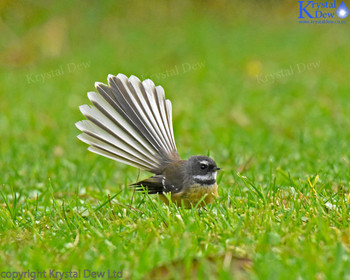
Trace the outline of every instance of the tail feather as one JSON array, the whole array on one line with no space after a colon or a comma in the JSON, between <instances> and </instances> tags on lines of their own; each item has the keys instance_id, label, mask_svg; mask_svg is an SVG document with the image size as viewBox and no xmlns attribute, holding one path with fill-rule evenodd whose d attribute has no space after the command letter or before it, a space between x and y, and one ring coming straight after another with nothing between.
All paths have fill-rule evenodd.
<instances>
[{"instance_id":1,"label":"tail feather","mask_svg":"<svg viewBox=\"0 0 350 280\"><path fill-rule=\"evenodd\" d=\"M94 84L96 88L106 102L110 104L113 108L115 112L119 113L119 119L122 123L123 120L135 130L137 135L143 136L144 137L148 132L138 123L130 116L130 113L125 112L124 108L122 108L117 98L118 94L119 91L113 90L109 87L101 83L98 82ZM100 110L101 110L101 99L96 101L90 98L91 102ZM148 144L153 146L153 151L158 148L156 143L151 141L152 142L147 142L150 143Z\"/></svg>"},{"instance_id":2,"label":"tail feather","mask_svg":"<svg viewBox=\"0 0 350 280\"><path fill-rule=\"evenodd\" d=\"M157 103L155 98L156 96L154 91L155 87L152 81L148 80L147 80L140 84L141 87L142 85L145 90L144 95L151 110L151 112L149 112L148 116L153 123L154 128L160 136L162 139L163 146L166 147L168 151L170 148L169 144L165 141L164 126L163 121L160 115L159 107Z\"/></svg>"},{"instance_id":3,"label":"tail feather","mask_svg":"<svg viewBox=\"0 0 350 280\"><path fill-rule=\"evenodd\" d=\"M117 161L137 167L154 173L159 174L164 167L164 163L168 162L175 159L180 159L176 150L173 131L171 115L171 101L165 100L164 89L160 86L156 87L150 79L142 82L136 77L132 75L129 79L125 76L121 74L116 76L108 75L109 86L99 83L94 83L98 93L89 91L88 96L94 106L83 105L79 107L84 116L86 116L87 120L76 123L77 128L84 132L77 137L84 142L90 145L89 150L93 152L113 159Z\"/></svg>"},{"instance_id":4,"label":"tail feather","mask_svg":"<svg viewBox=\"0 0 350 280\"><path fill-rule=\"evenodd\" d=\"M169 127L169 131L171 135L172 144L173 144L175 151L176 151L175 139L174 136L172 120L172 102L171 104L170 100L166 99L165 101L166 113Z\"/></svg>"},{"instance_id":5,"label":"tail feather","mask_svg":"<svg viewBox=\"0 0 350 280\"><path fill-rule=\"evenodd\" d=\"M142 148L146 149L148 153L152 153L154 150L150 144L144 141L142 137L139 134L139 130L134 128L127 120L112 107L98 94L94 92L89 92L88 94L89 100L94 104L97 109L96 111L102 115L110 119L110 121L106 119L106 123L111 123L114 128L115 129L111 129L112 133L116 133L120 136L124 135L123 132L126 133L124 141L128 142L131 141L133 145L137 148L138 144L142 146ZM82 112L88 119L90 115L86 112ZM87 106L86 104L82 106Z\"/></svg>"},{"instance_id":6,"label":"tail feather","mask_svg":"<svg viewBox=\"0 0 350 280\"><path fill-rule=\"evenodd\" d=\"M153 93L151 95L144 90L143 86L138 78L134 76L131 76L129 86L133 94L136 98L134 98L138 101L141 108L143 110L144 116L148 121L151 125L151 129L159 136L158 140L163 146L168 151L170 151L170 146L167 141L164 135L164 125L160 116L159 109L156 104L154 99L152 97ZM151 92L151 90L148 91Z\"/></svg>"},{"instance_id":7,"label":"tail feather","mask_svg":"<svg viewBox=\"0 0 350 280\"><path fill-rule=\"evenodd\" d=\"M166 107L165 96L164 90L161 86L157 86L156 89L157 93L158 105L161 116L163 122L163 126L165 129L165 130L164 134L168 142L168 144L171 150L176 150L175 143L173 140L172 135L170 131L170 127L169 125Z\"/></svg>"},{"instance_id":8,"label":"tail feather","mask_svg":"<svg viewBox=\"0 0 350 280\"><path fill-rule=\"evenodd\" d=\"M157 130L158 128L158 132L162 137L164 146L166 146L169 152L177 148L173 144L169 134L169 127L166 114L165 113L166 109L165 108L165 102L164 89L160 86L155 87L154 83L150 80L147 80L142 83L144 89L148 90L144 92L146 99L147 97L147 102L152 110L153 117L158 125Z\"/></svg>"},{"instance_id":9,"label":"tail feather","mask_svg":"<svg viewBox=\"0 0 350 280\"><path fill-rule=\"evenodd\" d=\"M126 152L126 151L118 148L110 144L89 135L90 134L82 133L77 137L82 141L90 145L89 150L94 152L119 161L126 163L135 167L145 169L150 163L146 161L134 154ZM156 165L153 166L156 168Z\"/></svg>"},{"instance_id":10,"label":"tail feather","mask_svg":"<svg viewBox=\"0 0 350 280\"><path fill-rule=\"evenodd\" d=\"M136 158L143 160L146 165L148 161L150 165L156 166L157 162L153 160L151 156L144 151L139 150L138 147L134 147L124 141L112 132L110 132L92 122L86 121L81 121L76 124L77 126L83 133L78 136L80 140L92 146L103 148L109 152L116 151L116 155L120 153L117 151L122 151L129 155L129 157ZM116 148L118 150L113 150ZM121 155L124 156L124 153Z\"/></svg>"},{"instance_id":11,"label":"tail feather","mask_svg":"<svg viewBox=\"0 0 350 280\"><path fill-rule=\"evenodd\" d=\"M144 114L139 106L137 106L135 100L132 95L125 81L127 77L121 74L117 76L108 75L108 80L113 92L115 93L118 102L120 106L124 111L129 118L131 122L133 122L143 135L154 147L157 151L161 148L160 141L158 136L153 130L152 132L151 126L147 118L145 118Z\"/></svg>"},{"instance_id":12,"label":"tail feather","mask_svg":"<svg viewBox=\"0 0 350 280\"><path fill-rule=\"evenodd\" d=\"M92 152L103 156L125 164L133 166L140 169L147 170L149 169L149 165L144 165L138 164L130 160L131 159L124 158L115 154L110 153L107 151L103 149L95 147L96 146L89 146L88 150Z\"/></svg>"}]
</instances>

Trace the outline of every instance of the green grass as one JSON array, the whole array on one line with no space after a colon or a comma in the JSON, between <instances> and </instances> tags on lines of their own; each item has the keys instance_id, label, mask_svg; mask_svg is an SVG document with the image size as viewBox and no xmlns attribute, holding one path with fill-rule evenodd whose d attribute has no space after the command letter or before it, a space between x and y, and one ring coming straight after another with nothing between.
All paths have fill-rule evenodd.
<instances>
[{"instance_id":1,"label":"green grass","mask_svg":"<svg viewBox=\"0 0 350 280\"><path fill-rule=\"evenodd\" d=\"M350 279L350 157L349 153L350 125L349 81L350 63L348 25L299 25L296 16L297 10L295 2L237 3L218 2L214 4L198 2L151 3L118 1L93 3L61 1L51 7L44 1L17 3L6 1L1 6L0 71L0 272L38 270L67 272L87 269L98 272L123 271L123 277L131 279L182 279L186 278L211 279L297 279ZM172 100L175 137L180 155L184 158L194 154L210 154L223 170L219 177L219 199L205 210L167 207L154 197L132 193L127 185L150 175L88 152L85 145L77 140L74 123L82 119L78 106L88 102L86 92L93 90L94 81L105 82L108 73L120 73L152 79L165 88L166 97ZM319 63L316 68L298 72L297 64ZM284 69L294 69L292 73L276 76Z\"/></svg>"}]
</instances>

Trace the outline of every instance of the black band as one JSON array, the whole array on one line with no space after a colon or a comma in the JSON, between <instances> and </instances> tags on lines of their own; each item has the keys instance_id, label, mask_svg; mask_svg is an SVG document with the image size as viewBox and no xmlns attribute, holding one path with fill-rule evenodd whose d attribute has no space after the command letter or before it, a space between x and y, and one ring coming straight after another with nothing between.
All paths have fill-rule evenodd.
<instances>
[{"instance_id":1,"label":"black band","mask_svg":"<svg viewBox=\"0 0 350 280\"><path fill-rule=\"evenodd\" d=\"M201 185L212 185L216 183L216 180L214 179L205 180L195 179L195 182Z\"/></svg>"}]
</instances>

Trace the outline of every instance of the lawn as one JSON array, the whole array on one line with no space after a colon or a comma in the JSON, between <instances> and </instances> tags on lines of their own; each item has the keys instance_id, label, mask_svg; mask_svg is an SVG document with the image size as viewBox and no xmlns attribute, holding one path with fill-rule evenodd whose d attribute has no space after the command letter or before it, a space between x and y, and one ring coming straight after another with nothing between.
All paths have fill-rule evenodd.
<instances>
[{"instance_id":1,"label":"lawn","mask_svg":"<svg viewBox=\"0 0 350 280\"><path fill-rule=\"evenodd\" d=\"M59 1L50 4L45 1L3 1L0 5L0 205L0 279L18 279L25 271L33 279L95 279L119 278L130 279L285 279L350 279L350 157L349 150L350 128L350 53L349 24L298 24L298 3L294 1L232 1L173 1L118 1L105 2L81 1ZM94 90L94 81L106 82L107 75L119 73L151 79L164 87L166 97L172 101L175 138L179 153L183 159L195 154L211 155L222 170L219 175L219 199L204 209L184 209L165 205L156 197L132 192L128 186L149 174L88 152L87 146L76 138L79 133L74 124L83 118L78 108L82 104L89 104L86 92Z\"/></svg>"}]
</instances>

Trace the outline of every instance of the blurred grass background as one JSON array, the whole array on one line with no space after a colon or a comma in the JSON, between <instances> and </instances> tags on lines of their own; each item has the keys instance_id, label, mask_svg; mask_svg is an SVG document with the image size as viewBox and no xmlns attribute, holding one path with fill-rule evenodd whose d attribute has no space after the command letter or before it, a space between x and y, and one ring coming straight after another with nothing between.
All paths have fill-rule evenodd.
<instances>
[{"instance_id":1,"label":"blurred grass background","mask_svg":"<svg viewBox=\"0 0 350 280\"><path fill-rule=\"evenodd\" d=\"M213 274L220 278L231 277L219 259L231 252L253 260L251 267L244 278L279 279L285 276L322 279L350 275L344 267L349 263L349 205L343 198L348 197L349 189L349 76L350 72L348 24L307 25L298 23L298 3L294 1L146 1L62 1L51 3L44 1L1 1L0 6L0 179L3 199L0 218L1 270L57 267L62 270L91 267L97 270L108 267L123 268L131 278L137 278L170 262L185 261L187 267L198 259L205 277L208 257L214 255L220 269ZM217 228L203 241L206 245L199 249L192 244L197 235L205 234L206 219L196 213L159 207L170 217L180 211L187 223L180 232L154 228L155 241L148 238L147 227L155 228L156 213L145 221L142 215L110 222L111 209L100 208L96 220L102 220L102 232L95 235L91 227L75 222L81 216L67 218L72 224L66 228L60 224L66 202L74 213L73 205L91 210L106 201L107 195L122 192L117 198L118 203L129 204L132 193L124 186L136 180L138 171L87 152L85 145L76 139L78 132L73 124L83 118L77 107L88 102L86 92L94 90L94 81L105 82L108 73L134 75L143 79L150 78L164 87L167 97L172 101L175 136L180 155L184 158L194 154L211 154L223 170L220 185L221 202L213 208L221 214L225 206L233 222L231 229L216 221ZM304 232L299 219L283 216L287 207L279 200L275 206L281 211L278 215L255 197L237 172L246 176L253 186L261 190L265 199L271 199L271 188L276 197L293 187L300 197L307 197L311 202L299 202L301 206L313 208L305 217L315 219ZM339 210L331 220L317 203L333 202L335 198L343 202L343 213ZM144 259L137 254L150 248L145 243L154 241L157 257L142 267ZM321 233L323 237L306 244L298 243L305 235ZM146 212L148 202L136 194L136 205ZM138 230L141 234L129 247L126 238ZM183 248L171 248L172 240L185 239ZM267 228L256 226L267 217L274 217ZM287 233L282 230L280 213L289 224ZM314 201L312 184L317 181L316 192L320 192ZM117 208L116 213L123 215L125 210ZM77 230L81 241L75 244ZM49 253L50 257L41 257L44 251ZM339 270L331 270L337 262ZM316 257L320 266L313 266ZM173 221L175 229L179 221Z\"/></svg>"}]
</instances>

